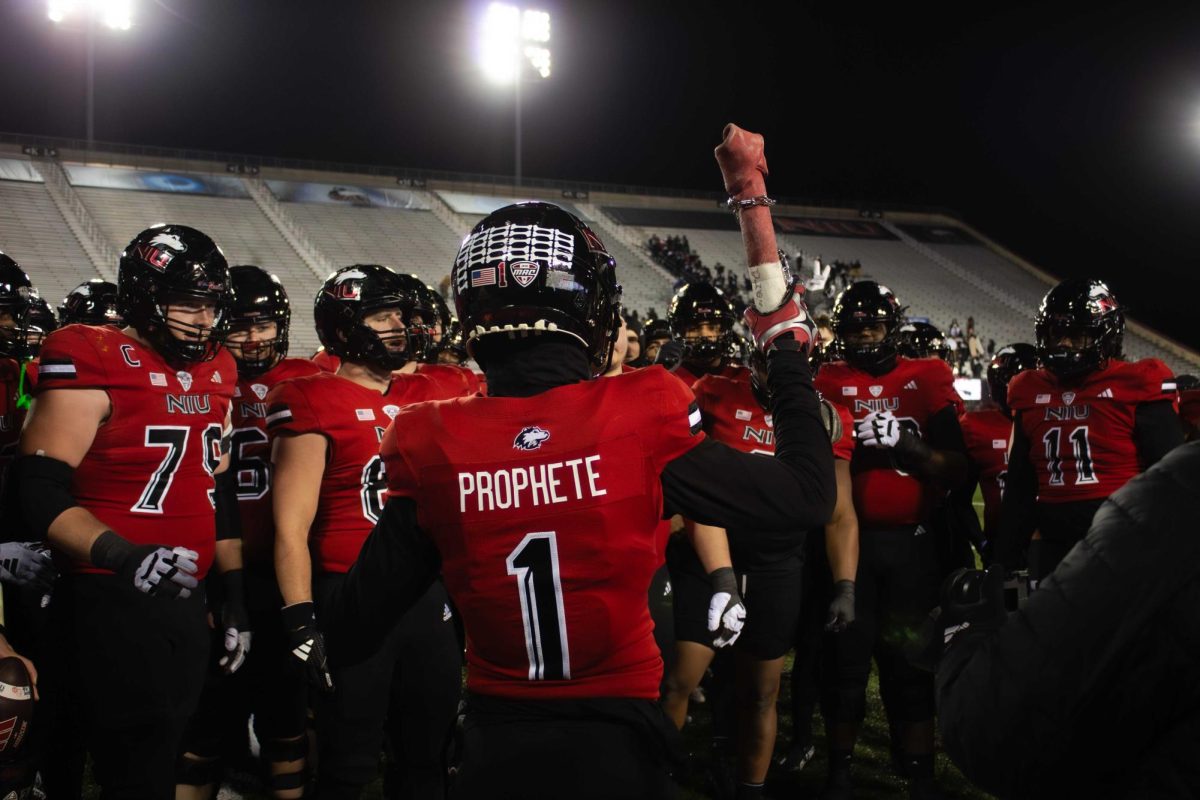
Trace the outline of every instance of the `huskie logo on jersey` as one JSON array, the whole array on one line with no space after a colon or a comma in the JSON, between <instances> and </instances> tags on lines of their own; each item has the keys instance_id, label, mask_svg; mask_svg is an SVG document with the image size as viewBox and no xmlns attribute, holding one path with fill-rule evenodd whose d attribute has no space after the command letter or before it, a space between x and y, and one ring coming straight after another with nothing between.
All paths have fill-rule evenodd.
<instances>
[{"instance_id":1,"label":"huskie logo on jersey","mask_svg":"<svg viewBox=\"0 0 1200 800\"><path fill-rule=\"evenodd\" d=\"M139 245L136 247L139 258L156 269L163 270L170 264L177 255L186 252L187 247L176 234L159 233L147 243Z\"/></svg>"},{"instance_id":2,"label":"huskie logo on jersey","mask_svg":"<svg viewBox=\"0 0 1200 800\"><path fill-rule=\"evenodd\" d=\"M177 379L185 392L189 391L193 383L193 379L190 373L185 371L178 371L176 374Z\"/></svg>"},{"instance_id":3,"label":"huskie logo on jersey","mask_svg":"<svg viewBox=\"0 0 1200 800\"><path fill-rule=\"evenodd\" d=\"M535 225L517 225L507 222L504 226L484 229L472 234L465 239L455 260L454 273L456 286L459 291L467 290L473 286L485 285L480 280L486 281L495 265L502 262L515 267L522 267L522 278L511 269L514 279L523 286L529 286L543 263L550 270L569 271L574 257L575 237L567 232ZM489 276L499 282L505 271ZM534 270L530 273L527 264L532 264Z\"/></svg>"},{"instance_id":4,"label":"huskie logo on jersey","mask_svg":"<svg viewBox=\"0 0 1200 800\"><path fill-rule=\"evenodd\" d=\"M515 438L513 444L514 449L529 451L535 450L540 448L544 442L550 438L550 432L538 426L527 426L520 431Z\"/></svg>"}]
</instances>

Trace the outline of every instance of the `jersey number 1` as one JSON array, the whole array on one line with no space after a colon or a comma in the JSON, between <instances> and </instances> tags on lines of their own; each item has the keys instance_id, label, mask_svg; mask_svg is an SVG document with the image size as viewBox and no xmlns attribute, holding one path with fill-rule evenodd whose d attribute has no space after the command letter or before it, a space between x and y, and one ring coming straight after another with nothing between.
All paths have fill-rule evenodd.
<instances>
[{"instance_id":1,"label":"jersey number 1","mask_svg":"<svg viewBox=\"0 0 1200 800\"><path fill-rule=\"evenodd\" d=\"M557 680L570 679L570 663L556 537L556 532L528 533L506 559L507 573L517 578L526 646L529 663L529 680Z\"/></svg>"}]
</instances>

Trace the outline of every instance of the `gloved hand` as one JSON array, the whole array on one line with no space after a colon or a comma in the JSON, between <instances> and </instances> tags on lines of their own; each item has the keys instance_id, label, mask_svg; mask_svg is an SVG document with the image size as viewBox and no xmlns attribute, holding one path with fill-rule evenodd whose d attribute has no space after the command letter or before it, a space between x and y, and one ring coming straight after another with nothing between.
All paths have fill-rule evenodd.
<instances>
[{"instance_id":1,"label":"gloved hand","mask_svg":"<svg viewBox=\"0 0 1200 800\"><path fill-rule=\"evenodd\" d=\"M672 340L665 342L660 346L653 363L657 365L660 365L669 370L673 368L680 362L683 352L683 346L681 342Z\"/></svg>"},{"instance_id":2,"label":"gloved hand","mask_svg":"<svg viewBox=\"0 0 1200 800\"><path fill-rule=\"evenodd\" d=\"M901 427L898 419L889 411L870 413L855 423L855 437L864 446L876 448L893 448L899 443L901 435Z\"/></svg>"},{"instance_id":3,"label":"gloved hand","mask_svg":"<svg viewBox=\"0 0 1200 800\"><path fill-rule=\"evenodd\" d=\"M722 567L713 571L709 576L713 593L711 597L708 615L708 630L714 634L713 645L717 648L732 645L740 635L744 625L746 610L738 588L736 575L731 567Z\"/></svg>"},{"instance_id":4,"label":"gloved hand","mask_svg":"<svg viewBox=\"0 0 1200 800\"><path fill-rule=\"evenodd\" d=\"M31 586L47 593L51 592L58 575L48 548L40 542L7 542L0 545L0 581L19 586Z\"/></svg>"},{"instance_id":5,"label":"gloved hand","mask_svg":"<svg viewBox=\"0 0 1200 800\"><path fill-rule=\"evenodd\" d=\"M788 287L783 303L778 309L764 315L752 306L748 307L743 314L744 320L760 350L769 352L777 347L781 341L790 340L796 343L789 348L808 352L816 339L816 327L803 300L803 288L793 284Z\"/></svg>"},{"instance_id":6,"label":"gloved hand","mask_svg":"<svg viewBox=\"0 0 1200 800\"><path fill-rule=\"evenodd\" d=\"M843 631L855 620L855 582L850 580L837 580L834 585L834 595L829 606L825 630L836 633Z\"/></svg>"},{"instance_id":7,"label":"gloved hand","mask_svg":"<svg viewBox=\"0 0 1200 800\"><path fill-rule=\"evenodd\" d=\"M825 289L832 270L832 265L822 265L819 259L813 259L813 274L809 279L805 280L804 285L807 292L817 293Z\"/></svg>"},{"instance_id":8,"label":"gloved hand","mask_svg":"<svg viewBox=\"0 0 1200 800\"><path fill-rule=\"evenodd\" d=\"M90 554L90 560L95 566L109 570L130 581L138 591L148 594L185 599L191 596L191 591L197 587L198 553L182 547L169 548L153 544L135 545L111 531L105 531L94 541Z\"/></svg>"},{"instance_id":9,"label":"gloved hand","mask_svg":"<svg viewBox=\"0 0 1200 800\"><path fill-rule=\"evenodd\" d=\"M251 648L252 634L249 618L245 605L243 573L242 569L234 569L222 574L223 599L220 616L224 634L224 647L225 653L218 662L224 673L230 675L236 672L244 662Z\"/></svg>"},{"instance_id":10,"label":"gloved hand","mask_svg":"<svg viewBox=\"0 0 1200 800\"><path fill-rule=\"evenodd\" d=\"M287 632L292 655L304 665L309 684L323 692L328 693L334 690L333 678L329 668L324 637L316 625L314 607L312 601L303 601L282 608L283 623Z\"/></svg>"},{"instance_id":11,"label":"gloved hand","mask_svg":"<svg viewBox=\"0 0 1200 800\"><path fill-rule=\"evenodd\" d=\"M992 566L985 571L958 569L945 578L941 591L941 605L933 610L907 654L911 663L920 668L935 672L941 659L956 643L964 643L969 640L980 641L1001 627L1008 617L1004 600L1004 573L1002 567Z\"/></svg>"}]
</instances>

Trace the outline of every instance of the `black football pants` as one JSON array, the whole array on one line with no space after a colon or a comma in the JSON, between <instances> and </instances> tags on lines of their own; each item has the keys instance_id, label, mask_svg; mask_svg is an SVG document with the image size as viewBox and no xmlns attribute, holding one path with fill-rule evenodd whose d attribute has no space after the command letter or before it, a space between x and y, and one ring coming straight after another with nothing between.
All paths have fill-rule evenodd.
<instances>
[{"instance_id":1,"label":"black football pants","mask_svg":"<svg viewBox=\"0 0 1200 800\"><path fill-rule=\"evenodd\" d=\"M860 553L856 584L856 620L847 630L825 639L824 655L827 679L822 688L822 711L827 723L861 723L865 715L865 696L872 658L876 659L880 674L880 687L892 722L918 722L934 718L933 675L913 667L904 655L904 647L914 639L931 609L937 604L940 581L937 551L932 533L922 527L904 529L863 531L860 535Z\"/></svg>"},{"instance_id":2,"label":"black football pants","mask_svg":"<svg viewBox=\"0 0 1200 800\"><path fill-rule=\"evenodd\" d=\"M52 620L56 630L63 631L63 664L80 698L96 782L100 784L102 800L171 800L175 793L175 768L184 731L200 697L209 650L210 630L207 623L204 592L198 589L188 600L150 596L137 591L127 579L109 575L65 575L58 581L52 606ZM52 752L47 769L54 769Z\"/></svg>"},{"instance_id":3,"label":"black football pants","mask_svg":"<svg viewBox=\"0 0 1200 800\"><path fill-rule=\"evenodd\" d=\"M385 732L389 738L390 751L399 762L395 777L397 797L416 800L442 800L445 791L446 753L457 716L462 678L462 653L448 607L448 598L443 584L438 580L389 633L379 651L361 663L333 670L335 693L317 698L315 705L318 748L317 796L325 800L359 797L365 785L379 776L379 758ZM322 607L345 575L324 572L313 580L319 625Z\"/></svg>"}]
</instances>

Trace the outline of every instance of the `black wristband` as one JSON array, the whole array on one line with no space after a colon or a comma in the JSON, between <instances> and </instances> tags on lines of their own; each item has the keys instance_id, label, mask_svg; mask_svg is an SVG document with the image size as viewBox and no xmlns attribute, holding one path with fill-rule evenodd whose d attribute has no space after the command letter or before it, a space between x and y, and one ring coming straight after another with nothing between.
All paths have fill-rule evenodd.
<instances>
[{"instance_id":1,"label":"black wristband","mask_svg":"<svg viewBox=\"0 0 1200 800\"><path fill-rule=\"evenodd\" d=\"M736 573L732 567L719 567L709 574L710 584L713 592L724 592L734 595L739 595Z\"/></svg>"},{"instance_id":2,"label":"black wristband","mask_svg":"<svg viewBox=\"0 0 1200 800\"><path fill-rule=\"evenodd\" d=\"M135 547L132 543L110 530L106 530L94 541L90 551L89 558L92 564L97 567L115 572L119 572L128 559L135 554Z\"/></svg>"},{"instance_id":3,"label":"black wristband","mask_svg":"<svg viewBox=\"0 0 1200 800\"><path fill-rule=\"evenodd\" d=\"M244 607L245 603L243 569L239 568L224 572L220 576L224 602Z\"/></svg>"},{"instance_id":4,"label":"black wristband","mask_svg":"<svg viewBox=\"0 0 1200 800\"><path fill-rule=\"evenodd\" d=\"M847 579L843 579L834 582L834 596L845 595L853 597L855 593L855 582Z\"/></svg>"},{"instance_id":5,"label":"black wristband","mask_svg":"<svg viewBox=\"0 0 1200 800\"><path fill-rule=\"evenodd\" d=\"M315 627L316 621L313 601L309 600L296 603L284 607L281 612L282 621L286 630L293 631L308 627Z\"/></svg>"}]
</instances>

